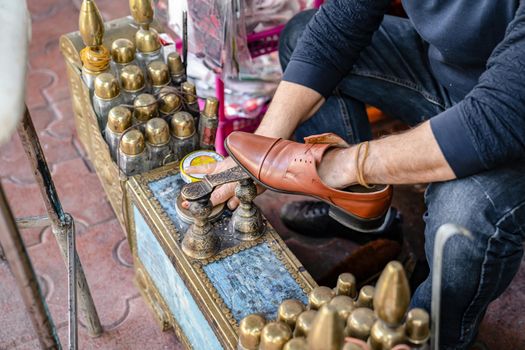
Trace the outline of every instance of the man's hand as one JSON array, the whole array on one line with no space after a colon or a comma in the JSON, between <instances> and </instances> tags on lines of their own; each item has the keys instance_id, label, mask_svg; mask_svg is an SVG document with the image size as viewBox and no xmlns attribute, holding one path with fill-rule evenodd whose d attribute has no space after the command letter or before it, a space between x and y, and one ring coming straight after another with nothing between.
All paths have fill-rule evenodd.
<instances>
[{"instance_id":1,"label":"man's hand","mask_svg":"<svg viewBox=\"0 0 525 350\"><path fill-rule=\"evenodd\" d=\"M233 182L217 187L213 192L211 196L211 201L213 206L226 202L229 209L233 210L238 206L239 202L238 198L235 195L235 190L237 183ZM189 174L214 174L222 172L234 167L238 165L229 156L221 162L208 164L200 166L190 167L185 171ZM260 186L257 186L258 195L263 192L264 188ZM183 207L188 208L189 206L189 202L183 202Z\"/></svg>"}]
</instances>

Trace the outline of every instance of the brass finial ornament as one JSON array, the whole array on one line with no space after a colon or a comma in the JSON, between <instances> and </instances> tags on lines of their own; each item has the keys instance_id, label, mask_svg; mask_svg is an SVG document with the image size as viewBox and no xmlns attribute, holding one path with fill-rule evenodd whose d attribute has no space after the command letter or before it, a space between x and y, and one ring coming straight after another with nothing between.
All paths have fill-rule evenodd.
<instances>
[{"instance_id":1,"label":"brass finial ornament","mask_svg":"<svg viewBox=\"0 0 525 350\"><path fill-rule=\"evenodd\" d=\"M158 116L158 108L157 103L155 97L149 94L141 94L135 99L134 104L134 118L136 122L145 122L149 120Z\"/></svg>"},{"instance_id":2,"label":"brass finial ornament","mask_svg":"<svg viewBox=\"0 0 525 350\"><path fill-rule=\"evenodd\" d=\"M329 305L324 305L318 312L315 318L311 329L307 337L308 350L340 350L343 344L344 336L344 323L339 317L335 308Z\"/></svg>"},{"instance_id":3,"label":"brass finial ornament","mask_svg":"<svg viewBox=\"0 0 525 350\"><path fill-rule=\"evenodd\" d=\"M114 62L120 64L127 64L133 61L135 57L136 48L133 42L125 38L121 38L114 41L111 46L111 55Z\"/></svg>"},{"instance_id":4,"label":"brass finial ornament","mask_svg":"<svg viewBox=\"0 0 525 350\"><path fill-rule=\"evenodd\" d=\"M145 29L148 29L150 24L153 22L154 14L154 10L152 5L151 0L130 0L129 3L130 12L136 23Z\"/></svg>"},{"instance_id":5,"label":"brass finial ornament","mask_svg":"<svg viewBox=\"0 0 525 350\"><path fill-rule=\"evenodd\" d=\"M169 127L166 121L160 118L153 118L147 122L145 131L146 137L146 142L152 145L158 146L167 144L170 140L170 134Z\"/></svg>"},{"instance_id":6,"label":"brass finial ornament","mask_svg":"<svg viewBox=\"0 0 525 350\"><path fill-rule=\"evenodd\" d=\"M182 106L182 100L177 89L167 86L169 87L164 87L160 90L159 95L160 100L159 103L159 111L164 115L169 115L179 111Z\"/></svg>"},{"instance_id":7,"label":"brass finial ornament","mask_svg":"<svg viewBox=\"0 0 525 350\"><path fill-rule=\"evenodd\" d=\"M212 226L208 218L209 218L213 208L210 200L210 196L197 201L191 201L190 204L189 210L194 220L193 224L190 225L182 241L182 251L188 256L195 259L204 259L209 258L215 255L219 248L219 240L212 230Z\"/></svg>"},{"instance_id":8,"label":"brass finial ornament","mask_svg":"<svg viewBox=\"0 0 525 350\"><path fill-rule=\"evenodd\" d=\"M264 317L258 314L251 314L242 319L239 325L239 337L238 348L241 350L257 350L259 346L262 331L266 323L266 321Z\"/></svg>"},{"instance_id":9,"label":"brass finial ornament","mask_svg":"<svg viewBox=\"0 0 525 350\"><path fill-rule=\"evenodd\" d=\"M195 129L194 120L190 113L184 112L178 112L174 114L174 115L171 121L171 133L175 138L182 139L186 139L192 137L195 133Z\"/></svg>"},{"instance_id":10,"label":"brass finial ornament","mask_svg":"<svg viewBox=\"0 0 525 350\"><path fill-rule=\"evenodd\" d=\"M320 286L313 289L310 293L308 297L308 307L313 310L318 310L324 305L329 303L332 298L335 297L335 292L330 288L324 286Z\"/></svg>"},{"instance_id":11,"label":"brass finial ornament","mask_svg":"<svg viewBox=\"0 0 525 350\"><path fill-rule=\"evenodd\" d=\"M104 28L104 23L95 2L91 0L84 0L81 5L79 20L79 28L82 39L85 46L80 52L80 58L83 64L82 71L82 76L91 93L93 93L94 77L100 73L108 70L110 65L111 57L108 49L103 46Z\"/></svg>"},{"instance_id":12,"label":"brass finial ornament","mask_svg":"<svg viewBox=\"0 0 525 350\"><path fill-rule=\"evenodd\" d=\"M120 151L127 155L134 156L141 154L145 148L144 135L138 130L134 129L125 133L122 138L120 144Z\"/></svg>"},{"instance_id":13,"label":"brass finial ornament","mask_svg":"<svg viewBox=\"0 0 525 350\"><path fill-rule=\"evenodd\" d=\"M343 322L347 322L346 321L351 313L356 308L354 300L348 296L344 295L336 295L328 304L336 309L338 315Z\"/></svg>"},{"instance_id":14,"label":"brass finial ornament","mask_svg":"<svg viewBox=\"0 0 525 350\"><path fill-rule=\"evenodd\" d=\"M118 106L111 109L108 115L108 127L112 132L117 133L122 133L132 125L132 115L131 111L127 108L123 106Z\"/></svg>"},{"instance_id":15,"label":"brass finial ornament","mask_svg":"<svg viewBox=\"0 0 525 350\"><path fill-rule=\"evenodd\" d=\"M381 274L377 282L373 300L374 308L379 319L383 320L388 326L398 326L403 320L407 311L410 301L410 290L407 278L402 265L396 261L391 261L385 268Z\"/></svg>"},{"instance_id":16,"label":"brass finial ornament","mask_svg":"<svg viewBox=\"0 0 525 350\"><path fill-rule=\"evenodd\" d=\"M284 346L292 337L292 333L288 325L284 323L280 322L271 322L264 326L262 331L260 344L259 346L259 350L281 350Z\"/></svg>"},{"instance_id":17,"label":"brass finial ornament","mask_svg":"<svg viewBox=\"0 0 525 350\"><path fill-rule=\"evenodd\" d=\"M94 92L97 97L103 100L110 100L116 97L120 94L120 89L118 81L111 73L103 73L98 75L95 79Z\"/></svg>"},{"instance_id":18,"label":"brass finial ornament","mask_svg":"<svg viewBox=\"0 0 525 350\"><path fill-rule=\"evenodd\" d=\"M373 308L373 301L374 297L375 289L374 287L369 285L365 285L360 290L356 304L358 307L362 307Z\"/></svg>"},{"instance_id":19,"label":"brass finial ornament","mask_svg":"<svg viewBox=\"0 0 525 350\"><path fill-rule=\"evenodd\" d=\"M295 326L297 319L302 312L305 311L305 307L300 301L293 299L289 299L282 302L278 309L277 316L278 321L286 323L293 330Z\"/></svg>"},{"instance_id":20,"label":"brass finial ornament","mask_svg":"<svg viewBox=\"0 0 525 350\"><path fill-rule=\"evenodd\" d=\"M297 337L299 338L294 338L288 341L283 348L283 350L309 350L307 343L306 338L302 337Z\"/></svg>"},{"instance_id":21,"label":"brass finial ornament","mask_svg":"<svg viewBox=\"0 0 525 350\"><path fill-rule=\"evenodd\" d=\"M347 336L357 338L366 341L370 334L371 329L374 324L376 320L376 316L372 310L368 308L356 308L350 315L347 320L347 323L345 331Z\"/></svg>"},{"instance_id":22,"label":"brass finial ornament","mask_svg":"<svg viewBox=\"0 0 525 350\"><path fill-rule=\"evenodd\" d=\"M406 322L406 333L407 339L410 343L418 345L426 343L430 337L430 322L429 315L426 310L418 308L414 308L408 312Z\"/></svg>"},{"instance_id":23,"label":"brass finial ornament","mask_svg":"<svg viewBox=\"0 0 525 350\"><path fill-rule=\"evenodd\" d=\"M135 42L137 50L142 53L152 53L158 51L161 47L161 45L157 31L151 28L146 30L141 28L136 32L135 37Z\"/></svg>"},{"instance_id":24,"label":"brass finial ornament","mask_svg":"<svg viewBox=\"0 0 525 350\"><path fill-rule=\"evenodd\" d=\"M317 311L313 310L307 310L300 314L297 319L293 335L295 337L305 337L308 335L315 317L317 313Z\"/></svg>"},{"instance_id":25,"label":"brass finial ornament","mask_svg":"<svg viewBox=\"0 0 525 350\"><path fill-rule=\"evenodd\" d=\"M97 6L93 0L84 0L81 5L79 20L79 29L83 41L86 46L96 49L103 45L103 39L105 30L103 20Z\"/></svg>"},{"instance_id":26,"label":"brass finial ornament","mask_svg":"<svg viewBox=\"0 0 525 350\"><path fill-rule=\"evenodd\" d=\"M354 275L350 273L344 273L338 276L337 284L335 289L336 295L344 295L348 296L353 299L355 299L357 295L356 283L356 279Z\"/></svg>"}]
</instances>

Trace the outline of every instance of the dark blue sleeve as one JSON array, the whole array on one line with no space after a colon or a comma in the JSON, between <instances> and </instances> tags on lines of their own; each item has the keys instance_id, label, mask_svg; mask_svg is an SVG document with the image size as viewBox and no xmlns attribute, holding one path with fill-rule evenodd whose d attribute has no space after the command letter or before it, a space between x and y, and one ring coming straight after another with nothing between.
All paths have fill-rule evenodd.
<instances>
[{"instance_id":1,"label":"dark blue sleeve","mask_svg":"<svg viewBox=\"0 0 525 350\"><path fill-rule=\"evenodd\" d=\"M525 5L522 1L514 19L508 26L504 39L495 49L488 61L486 70L481 76L477 85L460 103L431 119L431 128L444 155L457 177L463 177L515 161L523 161L525 157Z\"/></svg>"},{"instance_id":2,"label":"dark blue sleeve","mask_svg":"<svg viewBox=\"0 0 525 350\"><path fill-rule=\"evenodd\" d=\"M379 28L385 12L391 0L329 0L317 12L307 26L299 41L283 76L283 80L296 83L314 89L325 97L329 96L345 75L347 75L358 58L361 51L370 44L373 33Z\"/></svg>"}]
</instances>

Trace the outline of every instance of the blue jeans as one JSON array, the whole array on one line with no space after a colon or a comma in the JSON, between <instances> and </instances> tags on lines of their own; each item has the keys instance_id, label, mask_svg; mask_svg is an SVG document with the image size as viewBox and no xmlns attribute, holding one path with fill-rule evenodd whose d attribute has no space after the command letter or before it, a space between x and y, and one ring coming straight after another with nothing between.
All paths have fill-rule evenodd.
<instances>
[{"instance_id":1,"label":"blue jeans","mask_svg":"<svg viewBox=\"0 0 525 350\"><path fill-rule=\"evenodd\" d=\"M479 325L490 302L497 298L507 287L516 273L522 260L525 235L525 163L510 165L461 179L429 185L425 194L427 210L424 216L425 224L425 253L431 269L432 265L434 238L437 230L443 223L456 223L470 230L474 237L474 242L455 236L446 245L443 263L441 344L443 349L467 349L476 337ZM452 96L437 82L430 68L426 53L427 46L414 29L409 20L386 16L380 28L375 34L369 47L365 49L349 74L338 86L319 111L296 130L297 140L309 135L327 132L336 133L352 144L372 138L365 108L365 104L376 106L392 117L411 125L416 125L438 114L458 102L464 96ZM281 34L280 51L281 64L285 67L302 32L315 11L306 11L293 18ZM431 281L430 276L413 293L411 307L422 307L430 312L431 298Z\"/></svg>"}]
</instances>

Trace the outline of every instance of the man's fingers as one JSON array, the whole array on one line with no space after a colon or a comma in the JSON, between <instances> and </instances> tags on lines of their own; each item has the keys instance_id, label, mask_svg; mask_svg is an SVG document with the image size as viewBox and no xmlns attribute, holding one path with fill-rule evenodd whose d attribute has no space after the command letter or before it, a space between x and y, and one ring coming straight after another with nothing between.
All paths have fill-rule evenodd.
<instances>
[{"instance_id":1,"label":"man's fingers","mask_svg":"<svg viewBox=\"0 0 525 350\"><path fill-rule=\"evenodd\" d=\"M237 197L233 197L228 201L227 205L230 210L235 210L239 204L240 202L238 198Z\"/></svg>"},{"instance_id":2,"label":"man's fingers","mask_svg":"<svg viewBox=\"0 0 525 350\"><path fill-rule=\"evenodd\" d=\"M219 163L208 163L210 164L204 164L206 165L188 167L185 171L186 173L191 174L210 174L214 172L216 170Z\"/></svg>"},{"instance_id":3,"label":"man's fingers","mask_svg":"<svg viewBox=\"0 0 525 350\"><path fill-rule=\"evenodd\" d=\"M211 198L212 205L215 206L221 203L223 203L230 199L230 198L234 196L234 193L236 184L234 183L230 183L223 185L216 188L214 192L212 193Z\"/></svg>"}]
</instances>

